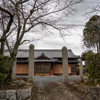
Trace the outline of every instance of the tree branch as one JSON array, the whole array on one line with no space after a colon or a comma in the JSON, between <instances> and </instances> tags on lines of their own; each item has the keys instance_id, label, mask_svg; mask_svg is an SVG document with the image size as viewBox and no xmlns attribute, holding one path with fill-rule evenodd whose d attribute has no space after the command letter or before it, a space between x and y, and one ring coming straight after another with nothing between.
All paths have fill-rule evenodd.
<instances>
[{"instance_id":1,"label":"tree branch","mask_svg":"<svg viewBox=\"0 0 100 100\"><path fill-rule=\"evenodd\" d=\"M7 38L6 40L6 46L7 46L10 53L11 55L11 49L9 45Z\"/></svg>"},{"instance_id":2,"label":"tree branch","mask_svg":"<svg viewBox=\"0 0 100 100\"><path fill-rule=\"evenodd\" d=\"M0 6L0 10L10 15L11 16L13 16L13 14L7 10L3 8Z\"/></svg>"},{"instance_id":3,"label":"tree branch","mask_svg":"<svg viewBox=\"0 0 100 100\"><path fill-rule=\"evenodd\" d=\"M6 38L17 28L15 27L7 34Z\"/></svg>"},{"instance_id":4,"label":"tree branch","mask_svg":"<svg viewBox=\"0 0 100 100\"><path fill-rule=\"evenodd\" d=\"M29 40L23 40L20 44L21 46L24 42L29 41L31 40Z\"/></svg>"},{"instance_id":5,"label":"tree branch","mask_svg":"<svg viewBox=\"0 0 100 100\"><path fill-rule=\"evenodd\" d=\"M30 11L30 13L26 19L25 18L26 22L33 13L35 8L35 7L37 0L35 0L33 7Z\"/></svg>"}]
</instances>

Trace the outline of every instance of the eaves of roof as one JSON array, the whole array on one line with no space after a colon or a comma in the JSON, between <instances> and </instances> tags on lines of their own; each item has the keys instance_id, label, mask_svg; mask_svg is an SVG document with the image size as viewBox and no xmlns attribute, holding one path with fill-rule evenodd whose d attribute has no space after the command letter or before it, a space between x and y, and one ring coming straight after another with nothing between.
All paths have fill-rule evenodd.
<instances>
[{"instance_id":1,"label":"eaves of roof","mask_svg":"<svg viewBox=\"0 0 100 100\"><path fill-rule=\"evenodd\" d=\"M63 62L58 60L59 59L53 59L51 60L34 60L34 62ZM68 60L69 63L78 63L78 61L76 60ZM19 60L16 62L24 62L22 63L27 62L29 62L29 60L25 60L21 61L23 60Z\"/></svg>"},{"instance_id":2,"label":"eaves of roof","mask_svg":"<svg viewBox=\"0 0 100 100\"><path fill-rule=\"evenodd\" d=\"M35 50L34 53L34 57L37 58L38 57L43 53L49 58L62 58L62 53L60 49L58 50L59 49L54 50L50 49L46 49L42 50L44 49L38 49L40 50ZM29 50L24 50L26 49L22 50L18 50L17 58L29 58ZM68 58L77 58L77 59L81 56L78 56L74 55L74 54L71 49L68 49L68 53L67 51L68 55ZM4 55L9 56L9 52L6 51L4 54Z\"/></svg>"}]
</instances>

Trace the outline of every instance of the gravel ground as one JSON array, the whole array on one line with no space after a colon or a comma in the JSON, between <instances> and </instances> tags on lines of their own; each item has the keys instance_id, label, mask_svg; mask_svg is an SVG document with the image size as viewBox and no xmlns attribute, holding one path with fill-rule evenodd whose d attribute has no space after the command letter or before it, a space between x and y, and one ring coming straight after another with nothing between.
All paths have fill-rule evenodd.
<instances>
[{"instance_id":1,"label":"gravel ground","mask_svg":"<svg viewBox=\"0 0 100 100\"><path fill-rule=\"evenodd\" d=\"M78 92L74 89L67 83L60 82L57 82L53 83L33 83L32 94L32 99L30 100L88 100L88 98L83 94Z\"/></svg>"},{"instance_id":2,"label":"gravel ground","mask_svg":"<svg viewBox=\"0 0 100 100\"><path fill-rule=\"evenodd\" d=\"M44 82L42 83L47 82L63 82L63 77L61 76L34 76L34 82ZM69 82L78 81L80 79L79 76L73 75L74 76L69 76ZM87 76L84 76L84 80L86 77Z\"/></svg>"}]
</instances>

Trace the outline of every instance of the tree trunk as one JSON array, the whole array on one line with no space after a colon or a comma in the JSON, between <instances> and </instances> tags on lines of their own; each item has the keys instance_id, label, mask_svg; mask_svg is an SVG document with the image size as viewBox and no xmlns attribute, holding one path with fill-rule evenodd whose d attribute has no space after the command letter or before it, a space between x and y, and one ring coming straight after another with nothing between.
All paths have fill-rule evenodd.
<instances>
[{"instance_id":1,"label":"tree trunk","mask_svg":"<svg viewBox=\"0 0 100 100\"><path fill-rule=\"evenodd\" d=\"M4 50L4 46L5 42L6 38L5 40L6 35L4 33L0 40L1 44L0 50L0 54L2 54L3 56Z\"/></svg>"},{"instance_id":2,"label":"tree trunk","mask_svg":"<svg viewBox=\"0 0 100 100\"><path fill-rule=\"evenodd\" d=\"M11 82L12 80L12 70L15 59L16 61L16 56L13 56L9 58L8 67L9 67L9 71L8 75L6 79L7 80Z\"/></svg>"},{"instance_id":3,"label":"tree trunk","mask_svg":"<svg viewBox=\"0 0 100 100\"><path fill-rule=\"evenodd\" d=\"M3 55L4 49L4 42L1 42L0 53L2 55Z\"/></svg>"},{"instance_id":4,"label":"tree trunk","mask_svg":"<svg viewBox=\"0 0 100 100\"><path fill-rule=\"evenodd\" d=\"M100 53L100 43L98 43L99 47L98 45L98 53Z\"/></svg>"},{"instance_id":5,"label":"tree trunk","mask_svg":"<svg viewBox=\"0 0 100 100\"><path fill-rule=\"evenodd\" d=\"M9 64L8 65L10 70L9 71L8 77L6 78L10 79L7 81L12 81L12 69L14 65L14 61L15 62L18 49L19 45L20 42L18 40L15 44L15 45L13 49L10 54Z\"/></svg>"},{"instance_id":6,"label":"tree trunk","mask_svg":"<svg viewBox=\"0 0 100 100\"><path fill-rule=\"evenodd\" d=\"M96 43L97 49L97 54L99 52L98 43Z\"/></svg>"}]
</instances>

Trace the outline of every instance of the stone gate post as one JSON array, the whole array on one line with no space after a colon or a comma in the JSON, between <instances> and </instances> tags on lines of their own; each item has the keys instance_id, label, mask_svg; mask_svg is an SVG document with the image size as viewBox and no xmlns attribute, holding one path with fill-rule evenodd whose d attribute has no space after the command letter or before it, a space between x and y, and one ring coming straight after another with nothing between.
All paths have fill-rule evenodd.
<instances>
[{"instance_id":1,"label":"stone gate post","mask_svg":"<svg viewBox=\"0 0 100 100\"><path fill-rule=\"evenodd\" d=\"M63 82L68 82L68 61L67 48L64 46L62 49L62 57L63 69Z\"/></svg>"},{"instance_id":2,"label":"stone gate post","mask_svg":"<svg viewBox=\"0 0 100 100\"><path fill-rule=\"evenodd\" d=\"M83 60L79 59L79 72L81 82L83 79L83 72L82 61Z\"/></svg>"},{"instance_id":3,"label":"stone gate post","mask_svg":"<svg viewBox=\"0 0 100 100\"><path fill-rule=\"evenodd\" d=\"M31 82L33 82L34 74L34 45L32 44L30 44L29 49L29 68L28 72L29 70L28 75L28 80Z\"/></svg>"}]
</instances>

